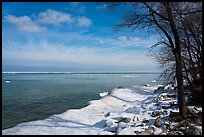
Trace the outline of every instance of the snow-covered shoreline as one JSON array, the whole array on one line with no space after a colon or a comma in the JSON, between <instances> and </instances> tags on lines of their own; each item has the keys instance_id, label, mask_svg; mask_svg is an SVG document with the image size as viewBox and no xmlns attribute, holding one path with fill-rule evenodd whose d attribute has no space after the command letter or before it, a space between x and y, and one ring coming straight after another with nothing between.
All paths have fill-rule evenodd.
<instances>
[{"instance_id":1,"label":"snow-covered shoreline","mask_svg":"<svg viewBox=\"0 0 204 137\"><path fill-rule=\"evenodd\" d=\"M2 130L2 135L22 135L26 134L39 135L99 135L135 135L144 132L146 129L146 132L154 132L154 134L159 134L163 132L162 129L166 128L165 125L169 120L168 116L172 108L163 108L164 106L168 107L169 102L176 102L176 98L172 98L166 97L165 99L161 98L167 94L163 93L154 93L154 90L158 88L158 86L134 86L127 88L114 88L109 94L104 96L100 99L91 101L89 105L83 108L79 109L75 109L67 110L66 112L52 116L43 120L33 121L19 124L12 128ZM162 120L163 124L158 126L154 124L157 121L158 117L152 114L157 111L166 112L159 115L164 116L159 120ZM172 88L167 91L173 92ZM176 108L172 111L179 111ZM156 100L159 98L161 100ZM202 113L202 107L201 110Z\"/></svg>"}]
</instances>

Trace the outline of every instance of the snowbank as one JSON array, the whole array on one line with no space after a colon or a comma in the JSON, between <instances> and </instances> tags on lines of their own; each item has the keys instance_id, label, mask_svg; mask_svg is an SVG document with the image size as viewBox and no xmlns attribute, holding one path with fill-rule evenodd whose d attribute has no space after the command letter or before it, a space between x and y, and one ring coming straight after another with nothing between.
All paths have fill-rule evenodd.
<instances>
[{"instance_id":1,"label":"snowbank","mask_svg":"<svg viewBox=\"0 0 204 137\"><path fill-rule=\"evenodd\" d=\"M113 135L117 134L120 135L124 135L149 134L150 132L156 134L160 134L165 126L165 122L169 121L168 115L172 109L168 108L164 110L162 107L169 104L172 100L168 101L169 97L168 97L163 94L154 93L154 91L159 86L141 86L135 86L128 88L117 88L113 89L110 93L98 100L90 101L88 106L81 109L75 109L69 110L61 114L55 115L43 120L33 121L25 123L22 123L12 128L7 129L2 131L2 135L23 135L27 134L40 135L79 135ZM162 115L161 120L163 123L160 127L154 126L155 122L158 117L154 117L152 113L156 110L162 111L160 115ZM153 114L158 116L158 113ZM175 99L172 101L177 101ZM165 98L165 100L161 99ZM176 109L173 111L177 111Z\"/></svg>"}]
</instances>

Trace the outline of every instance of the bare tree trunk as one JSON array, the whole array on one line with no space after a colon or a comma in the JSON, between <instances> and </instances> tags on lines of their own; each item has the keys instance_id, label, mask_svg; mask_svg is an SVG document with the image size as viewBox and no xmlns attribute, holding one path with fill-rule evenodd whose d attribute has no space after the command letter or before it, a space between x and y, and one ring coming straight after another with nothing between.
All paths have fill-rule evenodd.
<instances>
[{"instance_id":1,"label":"bare tree trunk","mask_svg":"<svg viewBox=\"0 0 204 137\"><path fill-rule=\"evenodd\" d=\"M182 117L184 117L185 116L187 111L185 103L184 89L183 82L183 78L182 63L181 52L180 39L179 34L176 27L173 16L169 3L168 1L165 5L167 10L168 18L169 16L169 21L174 38L175 42L175 50L173 51L174 53L176 64L176 76L177 80L178 88L177 92L178 96L179 112Z\"/></svg>"},{"instance_id":2,"label":"bare tree trunk","mask_svg":"<svg viewBox=\"0 0 204 137\"><path fill-rule=\"evenodd\" d=\"M183 86L183 75L182 68L181 55L180 57L179 53L175 53L176 65L176 76L178 87L177 93L178 97L179 111L180 114L183 118L186 114L186 110L187 111L185 103L184 87Z\"/></svg>"}]
</instances>

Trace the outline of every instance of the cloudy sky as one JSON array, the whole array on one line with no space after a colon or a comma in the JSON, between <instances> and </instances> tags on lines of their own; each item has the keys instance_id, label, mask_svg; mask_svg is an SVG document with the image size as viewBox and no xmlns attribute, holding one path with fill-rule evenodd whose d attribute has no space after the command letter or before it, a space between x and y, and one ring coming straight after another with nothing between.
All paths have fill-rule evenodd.
<instances>
[{"instance_id":1,"label":"cloudy sky","mask_svg":"<svg viewBox=\"0 0 204 137\"><path fill-rule=\"evenodd\" d=\"M39 3L27 2L19 2L15 3L11 2L2 2L2 59L3 71L155 71L159 71L157 63L153 60L151 56L147 56L148 50L157 40L158 36L152 33L148 33L145 29L138 29L133 32L129 30L114 31L113 26L123 20L122 17L125 13L125 7L123 8L113 10L107 9L106 3L84 2L61 2L57 3L45 2Z\"/></svg>"}]
</instances>

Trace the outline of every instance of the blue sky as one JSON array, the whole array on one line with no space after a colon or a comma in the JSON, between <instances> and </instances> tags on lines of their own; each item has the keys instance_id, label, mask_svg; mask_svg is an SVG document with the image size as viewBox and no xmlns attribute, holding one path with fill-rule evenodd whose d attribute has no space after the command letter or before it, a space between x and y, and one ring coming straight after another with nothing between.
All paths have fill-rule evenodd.
<instances>
[{"instance_id":1,"label":"blue sky","mask_svg":"<svg viewBox=\"0 0 204 137\"><path fill-rule=\"evenodd\" d=\"M3 71L155 71L159 72L158 64L151 57L147 55L149 47L156 43L159 36L153 33L149 33L144 29L138 29L133 32L129 30L113 31L113 26L121 21L126 7L113 10L107 9L106 3L88 2L25 2L2 2L2 55Z\"/></svg>"}]
</instances>

